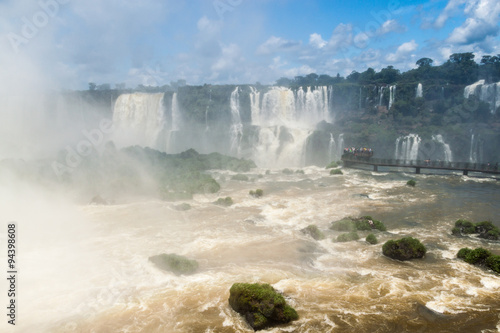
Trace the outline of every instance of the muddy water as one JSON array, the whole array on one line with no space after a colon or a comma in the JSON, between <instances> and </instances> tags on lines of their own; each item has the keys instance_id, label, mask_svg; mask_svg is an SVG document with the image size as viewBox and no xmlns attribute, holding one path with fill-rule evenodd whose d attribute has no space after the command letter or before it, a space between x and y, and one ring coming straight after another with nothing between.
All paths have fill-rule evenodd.
<instances>
[{"instance_id":1,"label":"muddy water","mask_svg":"<svg viewBox=\"0 0 500 333\"><path fill-rule=\"evenodd\" d=\"M42 287L45 277L39 275L35 289L42 297L26 307L38 315L24 321L24 329L31 332L34 327L50 332L252 332L248 325L228 306L229 288L234 282L263 282L272 284L299 313L300 319L286 326L269 330L273 332L497 332L500 320L500 276L456 260L456 252L463 247L484 247L500 255L500 243L451 236L451 229L456 219L491 220L498 225L500 213L500 183L493 179L470 178L457 175L412 175L401 173L378 173L356 170L344 170L344 176L331 176L322 168L305 168L305 174L285 175L276 170L265 176L262 169L249 174L254 180L250 182L230 181L230 173L213 173L223 187L218 195L198 195L190 202L192 209L185 212L176 211L170 203L153 200L143 200L106 206L79 206L76 210L86 224L86 234L76 242L55 244L52 253L55 261L64 260L57 268L63 276L49 292ZM383 221L388 228L388 232L376 234L380 244L370 245L364 241L366 234L361 232L359 241L344 243L331 242L340 233L328 230L330 222L346 216L367 215ZM381 254L381 243L408 235L419 238L428 249L425 259L408 262L392 261ZM160 253L176 253L197 260L200 266L198 273L190 276L176 276L159 270L148 261L148 257ZM328 237L317 242L299 231L310 224L316 224ZM211 204L219 197L231 196L236 204L226 209ZM247 193L258 188L264 189L264 197L255 199ZM83 259L64 259L70 252L87 253ZM405 185L409 178L416 178L417 186L411 189ZM28 249L26 255L34 261L35 249Z\"/></svg>"}]
</instances>

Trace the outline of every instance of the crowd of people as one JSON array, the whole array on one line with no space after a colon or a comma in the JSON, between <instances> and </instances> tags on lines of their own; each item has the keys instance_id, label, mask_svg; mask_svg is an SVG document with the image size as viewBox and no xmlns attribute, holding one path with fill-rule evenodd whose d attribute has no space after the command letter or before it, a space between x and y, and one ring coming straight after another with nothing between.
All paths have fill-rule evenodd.
<instances>
[{"instance_id":1,"label":"crowd of people","mask_svg":"<svg viewBox=\"0 0 500 333\"><path fill-rule=\"evenodd\" d=\"M370 148L359 148L351 147L349 148L344 148L344 155L351 155L355 157L361 156L359 157L369 157L373 156L373 150Z\"/></svg>"}]
</instances>

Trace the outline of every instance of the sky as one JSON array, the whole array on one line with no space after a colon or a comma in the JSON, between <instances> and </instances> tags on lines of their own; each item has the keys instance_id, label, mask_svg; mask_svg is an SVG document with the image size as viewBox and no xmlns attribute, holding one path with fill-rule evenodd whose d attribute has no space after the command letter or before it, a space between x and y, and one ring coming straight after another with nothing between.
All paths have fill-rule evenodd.
<instances>
[{"instance_id":1,"label":"sky","mask_svg":"<svg viewBox=\"0 0 500 333\"><path fill-rule=\"evenodd\" d=\"M353 71L361 72L370 67L377 71L390 65L403 71L414 68L417 60L424 57L433 58L435 66L445 62L452 53L475 52L478 63L482 56L500 54L500 0L359 1L311 0L88 0L0 0L0 88L75 90L87 89L89 81L98 84L108 83L113 87L119 83L125 83L127 87L134 88L138 85L160 86L181 79L191 85L210 84L272 84L281 77L292 77L311 73L347 76Z\"/></svg>"}]
</instances>

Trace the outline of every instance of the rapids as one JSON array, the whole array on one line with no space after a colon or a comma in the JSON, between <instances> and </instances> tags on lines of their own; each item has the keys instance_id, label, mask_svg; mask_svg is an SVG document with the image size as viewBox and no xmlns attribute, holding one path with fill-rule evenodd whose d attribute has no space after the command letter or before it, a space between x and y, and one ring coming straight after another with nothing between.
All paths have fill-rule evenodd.
<instances>
[{"instance_id":1,"label":"rapids","mask_svg":"<svg viewBox=\"0 0 500 333\"><path fill-rule=\"evenodd\" d=\"M328 170L308 166L303 174L284 175L280 170L257 169L249 172L250 182L230 181L231 172L211 172L222 186L220 193L200 195L189 201L193 209L183 212L175 210L172 203L146 198L123 201L104 206L69 203L68 197L48 196L17 184L17 201L7 202L5 216L16 220L19 226L20 304L17 332L252 332L249 326L228 305L229 289L234 282L259 282L272 284L298 312L300 319L286 326L267 330L277 332L496 332L499 326L500 302L500 276L457 260L456 253L462 247L484 247L500 255L500 243L465 237L458 238L451 235L452 226L457 219L462 218L474 221L491 220L497 225L500 214L500 185L496 179L456 175L414 174L343 169L344 176L328 176ZM343 217L369 215L384 222L389 231L376 234L380 244L370 245L363 240L367 234L360 232L361 240L345 243L331 242L339 233L328 229L330 223ZM381 254L382 243L408 235L419 238L429 251L424 259L407 262L392 261ZM178 276L158 270L147 258L158 253L177 253L198 261L200 268L195 275ZM317 242L299 231L310 224L316 224L328 237ZM236 204L226 208L211 204L217 197L231 196ZM258 188L265 190L263 198L253 198L247 193ZM417 185L414 189L405 185L409 178L416 179Z\"/></svg>"}]
</instances>

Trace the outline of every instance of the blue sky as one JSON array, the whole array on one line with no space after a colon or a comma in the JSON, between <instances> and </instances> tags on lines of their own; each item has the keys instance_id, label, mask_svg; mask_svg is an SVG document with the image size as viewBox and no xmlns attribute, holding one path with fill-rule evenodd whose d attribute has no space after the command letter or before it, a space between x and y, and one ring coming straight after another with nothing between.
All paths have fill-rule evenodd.
<instances>
[{"instance_id":1,"label":"blue sky","mask_svg":"<svg viewBox=\"0 0 500 333\"><path fill-rule=\"evenodd\" d=\"M423 57L432 58L437 65L447 60L450 54L460 52L474 52L478 62L483 54L500 54L500 2L495 0L365 1L307 0L149 0L137 1L115 0L26 0L22 1L0 0L0 77L11 86L48 87L54 89L86 89L89 82L114 84L123 82L132 88L139 84L161 85L184 78L189 84L214 84L273 83L280 77L291 77L312 73L346 76L354 70L362 72L370 66L376 70L392 65L403 71L413 68L417 60Z\"/></svg>"}]
</instances>

